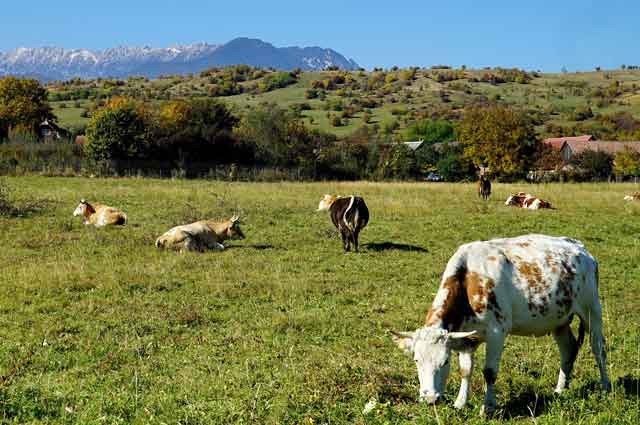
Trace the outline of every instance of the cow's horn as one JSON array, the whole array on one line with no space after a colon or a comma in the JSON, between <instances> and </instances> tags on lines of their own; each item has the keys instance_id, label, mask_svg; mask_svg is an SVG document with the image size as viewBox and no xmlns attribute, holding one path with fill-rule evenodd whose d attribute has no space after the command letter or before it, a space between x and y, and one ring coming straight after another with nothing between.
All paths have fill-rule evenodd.
<instances>
[{"instance_id":1,"label":"cow's horn","mask_svg":"<svg viewBox=\"0 0 640 425\"><path fill-rule=\"evenodd\" d=\"M467 338L477 333L477 331L473 330L475 331L465 332L451 332L447 335L451 338L454 339L458 339Z\"/></svg>"}]
</instances>

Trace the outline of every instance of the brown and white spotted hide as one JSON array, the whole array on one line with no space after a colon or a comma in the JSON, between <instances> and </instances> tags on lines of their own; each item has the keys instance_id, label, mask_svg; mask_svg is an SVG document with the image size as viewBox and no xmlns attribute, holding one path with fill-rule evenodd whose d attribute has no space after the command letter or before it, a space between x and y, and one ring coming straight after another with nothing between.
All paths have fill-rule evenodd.
<instances>
[{"instance_id":1,"label":"brown and white spotted hide","mask_svg":"<svg viewBox=\"0 0 640 425\"><path fill-rule=\"evenodd\" d=\"M625 201L639 201L640 199L640 192L636 192L630 195L626 195L624 198Z\"/></svg>"},{"instance_id":2,"label":"brown and white spotted hide","mask_svg":"<svg viewBox=\"0 0 640 425\"><path fill-rule=\"evenodd\" d=\"M349 251L352 244L356 252L358 252L359 244L358 238L360 232L367 226L369 219L369 211L363 198L356 196L341 197L327 194L321 200L319 204L318 211L328 210L333 224L338 229L341 234L345 252Z\"/></svg>"},{"instance_id":3,"label":"brown and white spotted hide","mask_svg":"<svg viewBox=\"0 0 640 425\"><path fill-rule=\"evenodd\" d=\"M204 252L206 250L210 250L221 251L225 249L223 242L227 240L237 240L244 239L245 237L240 227L239 217L233 216L231 219L220 222L209 220L204 220L185 225L176 226L170 229L156 240L155 245L158 248L170 249L177 250L181 252L188 251Z\"/></svg>"},{"instance_id":4,"label":"brown and white spotted hide","mask_svg":"<svg viewBox=\"0 0 640 425\"><path fill-rule=\"evenodd\" d=\"M483 372L487 387L484 404L485 413L493 411L496 406L494 385L498 372L506 335L538 336L553 334L560 350L561 363L556 392L564 391L569 382L573 364L584 336L585 329L589 328L592 349L599 367L602 386L608 391L610 385L605 364L605 344L602 329L602 314L598 294L598 264L581 243L568 238L539 235L526 235L520 237L469 243L460 247L448 262L442 280L423 327L414 332L396 333L394 339L400 347L413 354L418 367L421 399L433 403L441 399L444 393L451 351L459 351L462 382L454 407L462 408L468 399L474 352L479 343L486 342L486 359ZM581 321L577 341L571 331L570 324L575 314Z\"/></svg>"},{"instance_id":5,"label":"brown and white spotted hide","mask_svg":"<svg viewBox=\"0 0 640 425\"><path fill-rule=\"evenodd\" d=\"M521 208L534 210L541 209L553 209L550 203L530 194L526 194L523 192L518 192L520 193L510 195L506 201L504 205L511 206L516 206Z\"/></svg>"},{"instance_id":6,"label":"brown and white spotted hide","mask_svg":"<svg viewBox=\"0 0 640 425\"><path fill-rule=\"evenodd\" d=\"M481 175L478 182L478 196L482 198L484 201L488 200L491 194L491 183L489 179L484 175Z\"/></svg>"},{"instance_id":7,"label":"brown and white spotted hide","mask_svg":"<svg viewBox=\"0 0 640 425\"><path fill-rule=\"evenodd\" d=\"M82 216L84 225L92 225L96 227L102 227L112 225L125 225L127 222L127 215L119 209L101 204L91 204L85 200L83 198L74 211L72 216Z\"/></svg>"}]
</instances>

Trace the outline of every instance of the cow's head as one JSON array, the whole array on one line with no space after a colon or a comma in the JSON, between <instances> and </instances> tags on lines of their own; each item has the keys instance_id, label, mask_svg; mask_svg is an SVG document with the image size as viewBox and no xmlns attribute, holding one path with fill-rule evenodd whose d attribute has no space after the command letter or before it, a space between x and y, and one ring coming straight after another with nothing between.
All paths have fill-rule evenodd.
<instances>
[{"instance_id":1,"label":"cow's head","mask_svg":"<svg viewBox=\"0 0 640 425\"><path fill-rule=\"evenodd\" d=\"M240 227L240 217L237 215L233 215L229 221L229 225L227 226L226 235L227 239L238 240L244 239L245 237Z\"/></svg>"},{"instance_id":2,"label":"cow's head","mask_svg":"<svg viewBox=\"0 0 640 425\"><path fill-rule=\"evenodd\" d=\"M337 197L337 196L333 195L325 194L321 200L320 200L317 211L324 211L329 210L332 204L336 201Z\"/></svg>"},{"instance_id":3,"label":"cow's head","mask_svg":"<svg viewBox=\"0 0 640 425\"><path fill-rule=\"evenodd\" d=\"M518 192L520 193L510 195L507 199L505 203L505 205L510 206L514 205L516 206L520 206L526 196L523 192Z\"/></svg>"},{"instance_id":4,"label":"cow's head","mask_svg":"<svg viewBox=\"0 0 640 425\"><path fill-rule=\"evenodd\" d=\"M450 367L451 350L462 349L467 343L466 339L474 335L477 331L465 332L448 332L447 330L435 327L422 327L413 332L393 332L392 338L396 344L408 354L412 354L417 367L420 385L419 396L420 401L425 401L433 405L442 399L446 385Z\"/></svg>"},{"instance_id":5,"label":"cow's head","mask_svg":"<svg viewBox=\"0 0 640 425\"><path fill-rule=\"evenodd\" d=\"M88 216L95 212L93 208L86 200L82 199L74 211L72 216Z\"/></svg>"}]
</instances>

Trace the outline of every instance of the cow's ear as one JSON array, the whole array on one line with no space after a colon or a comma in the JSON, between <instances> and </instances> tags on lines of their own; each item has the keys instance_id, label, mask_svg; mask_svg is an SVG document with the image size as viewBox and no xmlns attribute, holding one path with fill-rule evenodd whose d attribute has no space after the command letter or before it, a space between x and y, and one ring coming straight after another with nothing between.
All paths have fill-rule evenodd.
<instances>
[{"instance_id":1,"label":"cow's ear","mask_svg":"<svg viewBox=\"0 0 640 425\"><path fill-rule=\"evenodd\" d=\"M402 349L405 353L409 354L413 352L414 345L414 341L415 333L413 332L404 332L390 331L392 339L400 349Z\"/></svg>"}]
</instances>

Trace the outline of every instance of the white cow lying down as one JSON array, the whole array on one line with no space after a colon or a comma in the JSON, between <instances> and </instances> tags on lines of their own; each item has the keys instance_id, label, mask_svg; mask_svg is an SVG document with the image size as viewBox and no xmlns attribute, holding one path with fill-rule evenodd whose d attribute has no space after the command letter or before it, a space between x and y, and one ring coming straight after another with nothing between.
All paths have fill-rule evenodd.
<instances>
[{"instance_id":1,"label":"white cow lying down","mask_svg":"<svg viewBox=\"0 0 640 425\"><path fill-rule=\"evenodd\" d=\"M174 249L182 251L197 251L202 252L208 249L219 251L224 250L223 242L228 239L244 239L245 235L241 232L239 217L234 215L230 220L219 222L208 220L204 220L185 225L176 226L170 229L156 240L155 244L157 248L161 248Z\"/></svg>"},{"instance_id":2,"label":"white cow lying down","mask_svg":"<svg viewBox=\"0 0 640 425\"><path fill-rule=\"evenodd\" d=\"M408 353L412 353L418 369L421 401L435 403L443 397L449 370L449 361L452 351L458 352L462 381L454 407L463 408L468 399L474 352L480 342L486 342L486 358L483 372L486 383L486 391L483 409L488 414L496 409L495 384L505 340L507 334L539 336L552 333L560 350L561 363L556 392L561 392L568 386L573 365L587 328L590 332L591 347L597 363L603 388L608 391L611 385L606 370L605 341L603 337L601 307L598 296L598 264L580 242L567 238L538 235L526 235L520 237L469 243L461 246L448 262L438 291L426 318L426 325L413 332L394 332L393 340ZM574 314L580 318L578 340L573 336L570 326Z\"/></svg>"},{"instance_id":3,"label":"white cow lying down","mask_svg":"<svg viewBox=\"0 0 640 425\"><path fill-rule=\"evenodd\" d=\"M127 215L119 209L98 203L92 204L83 199L82 199L74 211L72 216L83 216L83 221L85 225L93 225L96 227L102 227L112 225L125 225L127 222Z\"/></svg>"}]
</instances>

